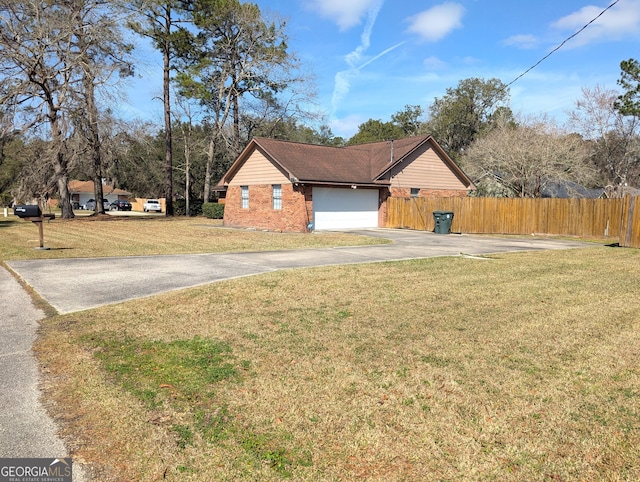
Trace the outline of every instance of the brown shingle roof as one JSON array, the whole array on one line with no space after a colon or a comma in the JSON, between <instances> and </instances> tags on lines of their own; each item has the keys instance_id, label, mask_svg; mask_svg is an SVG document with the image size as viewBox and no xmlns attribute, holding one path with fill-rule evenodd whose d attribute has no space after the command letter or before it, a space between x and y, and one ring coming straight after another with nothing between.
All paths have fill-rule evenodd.
<instances>
[{"instance_id":1,"label":"brown shingle roof","mask_svg":"<svg viewBox=\"0 0 640 482\"><path fill-rule=\"evenodd\" d=\"M255 138L255 142L265 155L269 157L292 175L302 181L342 183L372 183L381 170L389 166L391 161L391 143L386 141L343 147L338 147L304 144L265 138ZM400 159L428 139L428 137L415 137L393 141L393 154L394 160Z\"/></svg>"},{"instance_id":2,"label":"brown shingle roof","mask_svg":"<svg viewBox=\"0 0 640 482\"><path fill-rule=\"evenodd\" d=\"M438 151L445 162L463 179L468 179L458 166L448 157L431 136L397 139L392 142L386 141L343 147L321 146L259 137L253 139L219 183L227 184L255 147L292 179L302 182L368 185L389 183L384 178L384 173L401 161L409 154L424 144L429 143Z\"/></svg>"},{"instance_id":3,"label":"brown shingle roof","mask_svg":"<svg viewBox=\"0 0 640 482\"><path fill-rule=\"evenodd\" d=\"M371 157L366 150L356 150L345 148L305 144L264 138L253 139L260 150L270 159L278 164L288 173L302 182L307 181L341 183L372 183Z\"/></svg>"},{"instance_id":4,"label":"brown shingle roof","mask_svg":"<svg viewBox=\"0 0 640 482\"><path fill-rule=\"evenodd\" d=\"M68 182L69 193L94 193L94 185L93 181L86 181L72 180ZM113 185L107 184L103 184L103 191L104 195L114 194L117 195L130 195L131 193L122 189L114 188Z\"/></svg>"}]
</instances>

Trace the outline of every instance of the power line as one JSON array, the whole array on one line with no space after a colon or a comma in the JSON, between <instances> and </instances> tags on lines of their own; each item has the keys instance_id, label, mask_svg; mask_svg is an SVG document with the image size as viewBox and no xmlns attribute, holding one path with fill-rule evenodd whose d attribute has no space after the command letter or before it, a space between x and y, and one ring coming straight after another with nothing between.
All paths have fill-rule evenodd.
<instances>
[{"instance_id":1,"label":"power line","mask_svg":"<svg viewBox=\"0 0 640 482\"><path fill-rule=\"evenodd\" d=\"M618 3L621 0L616 0L607 7L595 17L573 34L567 38L565 40L537 62L510 82L504 87L505 90L510 86L535 68L554 53L563 47L566 43L579 34L593 23L599 18L606 12Z\"/></svg>"}]
</instances>

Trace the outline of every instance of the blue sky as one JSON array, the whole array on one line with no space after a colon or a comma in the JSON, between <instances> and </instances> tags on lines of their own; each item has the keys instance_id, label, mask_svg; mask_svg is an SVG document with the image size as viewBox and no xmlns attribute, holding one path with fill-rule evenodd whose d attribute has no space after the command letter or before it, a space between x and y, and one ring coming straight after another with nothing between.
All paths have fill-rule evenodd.
<instances>
[{"instance_id":1,"label":"blue sky","mask_svg":"<svg viewBox=\"0 0 640 482\"><path fill-rule=\"evenodd\" d=\"M276 13L287 20L290 49L296 53L316 79L319 107L325 114L334 134L347 138L357 132L358 125L369 119L390 120L391 115L409 105L420 105L427 111L434 98L443 96L447 88L456 86L460 80L471 77L498 78L508 84L616 1L540 0L534 2L514 0L459 0L455 1L399 0L256 0L264 13ZM546 114L562 122L581 94L581 88L599 85L609 89L618 89L616 82L620 75L619 61L631 58L640 59L640 0L619 0L616 4L593 23L538 66L510 87L512 110L524 114ZM160 123L162 110L160 101L151 99L160 95L161 77L161 60L150 51L138 69L141 78L131 84L129 93L130 113Z\"/></svg>"}]
</instances>

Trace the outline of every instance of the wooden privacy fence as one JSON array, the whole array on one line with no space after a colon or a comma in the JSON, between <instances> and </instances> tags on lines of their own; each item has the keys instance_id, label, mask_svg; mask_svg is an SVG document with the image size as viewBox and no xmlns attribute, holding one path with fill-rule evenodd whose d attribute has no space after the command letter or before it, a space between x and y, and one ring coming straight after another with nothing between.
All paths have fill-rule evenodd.
<instances>
[{"instance_id":1,"label":"wooden privacy fence","mask_svg":"<svg viewBox=\"0 0 640 482\"><path fill-rule=\"evenodd\" d=\"M542 199L514 198L453 197L451 198L388 198L387 203L387 227L433 231L434 227L433 211L453 211L454 215L451 231L475 234L542 234L565 235L584 237L600 237L617 238L622 246L640 247L640 197L630 197L615 199L570 199L548 198Z\"/></svg>"}]
</instances>

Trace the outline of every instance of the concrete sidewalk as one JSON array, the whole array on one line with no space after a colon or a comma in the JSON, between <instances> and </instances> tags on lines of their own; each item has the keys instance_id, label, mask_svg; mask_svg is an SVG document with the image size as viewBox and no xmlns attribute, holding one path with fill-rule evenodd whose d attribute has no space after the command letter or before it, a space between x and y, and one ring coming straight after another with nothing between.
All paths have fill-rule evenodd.
<instances>
[{"instance_id":1,"label":"concrete sidewalk","mask_svg":"<svg viewBox=\"0 0 640 482\"><path fill-rule=\"evenodd\" d=\"M32 345L35 339L39 321L45 314L33 306L31 298L13 276L0 266L0 338L2 342L0 346L0 458L60 458L67 457L69 453L62 441L57 435L57 426L44 409L40 400L38 364L32 351ZM73 464L73 481L88 480L79 464Z\"/></svg>"},{"instance_id":2,"label":"concrete sidewalk","mask_svg":"<svg viewBox=\"0 0 640 482\"><path fill-rule=\"evenodd\" d=\"M219 281L283 269L415 259L442 256L476 255L516 251L575 248L589 246L583 242L534 237L520 237L502 238L490 236L442 235L421 231L378 229L354 231L366 235L393 239L393 244L384 245L280 251L111 258L94 258L16 261L10 261L7 265L32 287L60 313L64 314Z\"/></svg>"}]
</instances>

